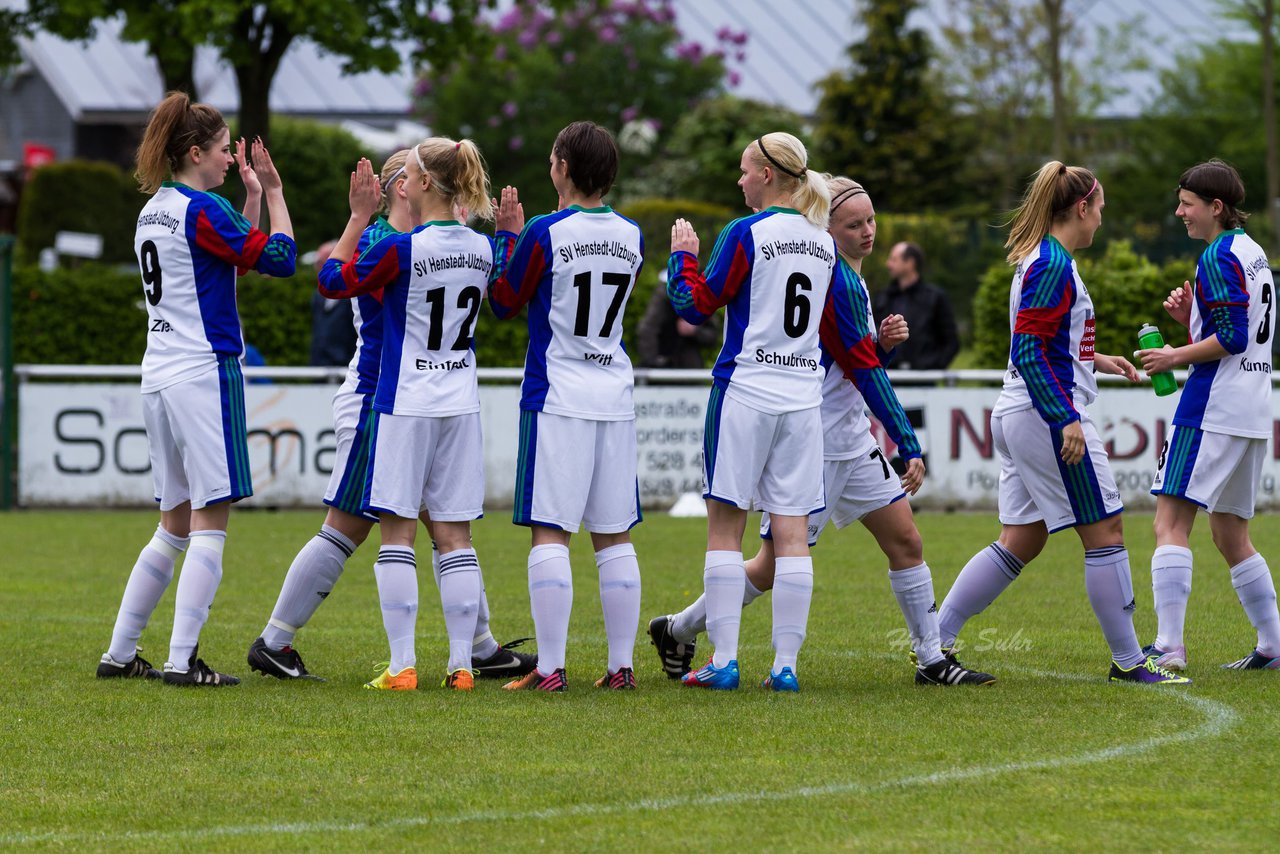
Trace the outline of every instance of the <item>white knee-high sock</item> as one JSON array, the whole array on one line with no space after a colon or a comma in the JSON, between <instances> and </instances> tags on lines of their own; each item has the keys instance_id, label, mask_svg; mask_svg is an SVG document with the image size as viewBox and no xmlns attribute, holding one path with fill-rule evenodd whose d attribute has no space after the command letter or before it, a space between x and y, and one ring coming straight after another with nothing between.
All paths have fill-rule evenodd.
<instances>
[{"instance_id":1,"label":"white knee-high sock","mask_svg":"<svg viewBox=\"0 0 1280 854\"><path fill-rule=\"evenodd\" d=\"M601 550L595 553L599 574L599 585L605 630L608 642L608 673L616 673L620 668L633 668L633 655L641 604L641 577L634 545L630 543L621 543Z\"/></svg>"},{"instance_id":2,"label":"white knee-high sock","mask_svg":"<svg viewBox=\"0 0 1280 854\"><path fill-rule=\"evenodd\" d=\"M155 534L139 555L128 580L115 623L108 653L116 663L127 663L135 657L138 641L161 597L172 579L176 560L188 546L188 538L175 536L158 526Z\"/></svg>"},{"instance_id":3,"label":"white knee-high sock","mask_svg":"<svg viewBox=\"0 0 1280 854\"><path fill-rule=\"evenodd\" d=\"M737 658L742 605L746 577L743 557L741 551L707 551L704 568L704 590L706 610L706 628L710 639L714 646L713 663L716 667L723 667Z\"/></svg>"},{"instance_id":4,"label":"white knee-high sock","mask_svg":"<svg viewBox=\"0 0 1280 854\"><path fill-rule=\"evenodd\" d=\"M813 564L810 556L777 557L772 605L773 615L772 640L776 654L771 672L777 674L789 666L794 674L797 670L798 654L807 632L807 623L813 588Z\"/></svg>"},{"instance_id":5,"label":"white knee-high sock","mask_svg":"<svg viewBox=\"0 0 1280 854\"><path fill-rule=\"evenodd\" d=\"M973 556L961 571L943 602L939 614L939 621L941 645L946 648L954 646L959 633L969 619L985 610L1021 573L1024 563L999 543L995 542Z\"/></svg>"},{"instance_id":6,"label":"white knee-high sock","mask_svg":"<svg viewBox=\"0 0 1280 854\"><path fill-rule=\"evenodd\" d=\"M1280 615L1277 611L1277 597L1271 573L1265 559L1257 553L1231 568L1232 584L1251 623L1258 632L1257 649L1261 654L1271 657L1280 656Z\"/></svg>"},{"instance_id":7,"label":"white knee-high sock","mask_svg":"<svg viewBox=\"0 0 1280 854\"><path fill-rule=\"evenodd\" d=\"M556 544L543 544L531 549L528 560L528 582L537 643L538 670L544 677L565 666L567 639L573 598L571 565L568 546Z\"/></svg>"},{"instance_id":8,"label":"white knee-high sock","mask_svg":"<svg viewBox=\"0 0 1280 854\"><path fill-rule=\"evenodd\" d=\"M888 573L891 587L907 625L913 649L921 666L928 666L942 660L939 620L930 570L926 562L914 567Z\"/></svg>"},{"instance_id":9,"label":"white knee-high sock","mask_svg":"<svg viewBox=\"0 0 1280 854\"><path fill-rule=\"evenodd\" d=\"M174 625L170 643L169 662L174 669L186 672L197 648L200 632L208 618L210 608L222 576L222 560L226 537L225 531L192 531L187 555L180 573L176 594Z\"/></svg>"},{"instance_id":10,"label":"white knee-high sock","mask_svg":"<svg viewBox=\"0 0 1280 854\"><path fill-rule=\"evenodd\" d=\"M479 574L480 592L475 632L472 642L472 655L473 659L481 660L489 657L498 651L499 645L493 638L489 626L489 607L485 590L483 571L477 564ZM438 546L433 540L432 545L432 567L437 586L440 582L440 555Z\"/></svg>"},{"instance_id":11,"label":"white knee-high sock","mask_svg":"<svg viewBox=\"0 0 1280 854\"><path fill-rule=\"evenodd\" d=\"M679 613L672 615L670 629L673 637L678 641L684 643L695 642L698 635L706 631L707 616L706 612L705 593ZM743 602L744 607L749 605L763 594L747 576L745 583Z\"/></svg>"},{"instance_id":12,"label":"white knee-high sock","mask_svg":"<svg viewBox=\"0 0 1280 854\"><path fill-rule=\"evenodd\" d=\"M458 549L440 556L439 591L450 648L448 671L471 668L472 648L481 590L479 564L474 548Z\"/></svg>"},{"instance_id":13,"label":"white knee-high sock","mask_svg":"<svg viewBox=\"0 0 1280 854\"><path fill-rule=\"evenodd\" d=\"M1123 545L1087 550L1085 554L1085 584L1089 600L1110 649L1112 658L1120 667L1127 669L1142 662L1144 658L1133 625L1133 613L1135 606L1127 551Z\"/></svg>"},{"instance_id":14,"label":"white knee-high sock","mask_svg":"<svg viewBox=\"0 0 1280 854\"><path fill-rule=\"evenodd\" d=\"M298 553L288 571L270 619L262 632L262 638L269 649L280 650L292 643L297 631L306 624L332 590L343 571L345 562L355 551L357 545L335 528L323 524L321 530Z\"/></svg>"},{"instance_id":15,"label":"white knee-high sock","mask_svg":"<svg viewBox=\"0 0 1280 854\"><path fill-rule=\"evenodd\" d=\"M384 546L380 548L374 568L384 626L388 639L390 651L389 671L396 675L406 668L416 666L415 634L417 613L419 604L416 559L413 548L408 546Z\"/></svg>"},{"instance_id":16,"label":"white knee-high sock","mask_svg":"<svg viewBox=\"0 0 1280 854\"><path fill-rule=\"evenodd\" d=\"M1184 627L1186 610L1191 590L1192 576L1192 553L1189 548L1167 545L1157 547L1152 556L1151 567L1154 607L1159 621L1155 646L1166 651L1184 645Z\"/></svg>"}]
</instances>

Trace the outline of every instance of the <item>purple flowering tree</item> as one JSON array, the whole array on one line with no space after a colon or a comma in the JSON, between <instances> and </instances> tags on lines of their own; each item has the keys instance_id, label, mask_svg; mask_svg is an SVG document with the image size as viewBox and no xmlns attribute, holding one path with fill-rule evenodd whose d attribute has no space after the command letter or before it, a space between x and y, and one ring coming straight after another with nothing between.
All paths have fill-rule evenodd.
<instances>
[{"instance_id":1,"label":"purple flowering tree","mask_svg":"<svg viewBox=\"0 0 1280 854\"><path fill-rule=\"evenodd\" d=\"M717 44L709 47L682 38L670 0L559 0L547 3L524 2L485 24L492 31L492 48L481 53L473 51L446 66L428 68L420 75L414 92L421 118L437 133L476 140L487 159L494 186L517 185L529 215L554 208L556 197L547 175L547 155L559 129L575 120L592 120L612 130L623 151L618 185L624 189L629 176L637 175L660 151L664 136L692 106L733 86L731 65L744 59L745 34L724 30L717 34Z\"/></svg>"}]
</instances>

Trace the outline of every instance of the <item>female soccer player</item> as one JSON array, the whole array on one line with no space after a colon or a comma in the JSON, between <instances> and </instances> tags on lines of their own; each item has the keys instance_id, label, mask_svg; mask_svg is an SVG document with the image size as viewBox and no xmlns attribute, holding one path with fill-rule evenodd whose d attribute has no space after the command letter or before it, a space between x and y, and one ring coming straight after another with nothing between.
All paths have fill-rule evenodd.
<instances>
[{"instance_id":1,"label":"female soccer player","mask_svg":"<svg viewBox=\"0 0 1280 854\"><path fill-rule=\"evenodd\" d=\"M323 502L330 507L321 530L299 553L290 568L267 626L250 648L247 661L254 670L280 678L297 678L309 675L300 655L291 647L295 635L327 597L343 571L346 561L367 537L378 516L361 509L368 465L367 436L382 352L382 290L352 297L358 345L345 381L333 399L334 422L337 445L335 464ZM415 228L405 192L408 148L389 156L379 175L381 216L362 231L358 244L357 257L387 234L408 232ZM534 666L535 656L512 651L519 641L500 647L489 630L489 610L482 577L471 668L482 677L494 678L524 675ZM347 296L339 262L330 266L324 282L327 294ZM433 566L438 572L439 556L433 545ZM425 512L420 515L430 532L430 518Z\"/></svg>"},{"instance_id":2,"label":"female soccer player","mask_svg":"<svg viewBox=\"0 0 1280 854\"><path fill-rule=\"evenodd\" d=\"M973 673L945 659L937 648L939 638L931 576L908 502L898 500L915 493L923 482L924 468L918 441L885 374L881 358L907 337L906 323L899 315L885 318L878 340L873 331L869 297L860 274L863 260L872 253L876 231L875 210L863 186L846 177L825 176L832 200L829 229L844 264L848 265L850 288L830 290L820 330L825 376L822 391L823 475L825 509L809 516L808 541L811 550L829 520L840 529L858 520L871 532L890 564L889 581L908 624L919 667L917 680L926 684L989 684L995 680L987 674ZM697 635L706 628L705 597L701 597L678 615L655 618L648 627L668 675L676 678L689 671ZM775 559L767 513L763 520L761 549L746 565L745 606L774 585ZM904 483L893 473L873 437L865 410L870 405L908 464ZM781 690L798 689L795 680L776 679L773 685Z\"/></svg>"},{"instance_id":3,"label":"female soccer player","mask_svg":"<svg viewBox=\"0 0 1280 854\"><path fill-rule=\"evenodd\" d=\"M474 686L471 665L481 586L478 559L471 545L470 521L481 516L484 493L483 455L473 339L474 326L489 276L499 267L506 252L454 218L459 205L485 220L494 217L483 160L474 143L437 137L415 145L405 163L405 191L412 222L420 224L409 233L387 233L357 258L353 257L365 225L380 203L380 186L367 160L361 160L351 182L351 218L323 271L321 293L348 296L382 290L384 307L382 355L370 426L359 452L369 455L362 508L380 514L382 544L375 567L384 622L391 650L390 665L365 687L407 691L417 687L414 633L418 600L414 544L419 513L428 511L439 550L439 585L450 649L444 687L467 692ZM515 190L507 187L497 213L500 231L523 225Z\"/></svg>"},{"instance_id":4,"label":"female soccer player","mask_svg":"<svg viewBox=\"0 0 1280 854\"><path fill-rule=\"evenodd\" d=\"M807 533L808 515L823 509L822 455L820 402L823 379L818 326L829 287L850 288L849 268L837 265L836 245L827 229L831 196L823 177L808 168L804 144L788 133L769 133L755 140L741 153L739 181L747 206L759 212L732 222L721 232L704 275L697 267L698 238L691 225L681 218L673 225L667 291L677 314L696 326L726 305L725 342L715 364L704 433L704 491L708 512L708 545L704 574L708 634L716 651L703 669L683 676L684 685L730 690L739 686L738 637L746 580L741 544L749 508L769 511L776 561L773 603L775 660L765 685L778 690L796 690L796 661L805 634L813 580Z\"/></svg>"},{"instance_id":5,"label":"female soccer player","mask_svg":"<svg viewBox=\"0 0 1280 854\"><path fill-rule=\"evenodd\" d=\"M1256 647L1247 655L1222 667L1234 669L1280 669L1280 623L1273 580L1266 560L1254 548L1247 529L1254 510L1263 458L1272 428L1270 408L1274 283L1265 252L1243 231L1245 187L1235 169L1218 159L1190 167L1180 178L1176 214L1183 220L1189 236L1210 244L1199 259L1194 290L1189 282L1171 292L1163 304L1172 317L1190 329L1190 344L1136 353L1148 374L1188 365L1192 368L1175 413L1173 430L1162 450L1152 492L1157 496L1152 579L1158 622L1157 640L1148 648L1158 664L1174 671L1188 666L1182 628L1191 587L1192 554L1187 543L1199 508L1208 510L1213 541L1227 563L1239 599L1257 634Z\"/></svg>"},{"instance_id":6,"label":"female soccer player","mask_svg":"<svg viewBox=\"0 0 1280 854\"><path fill-rule=\"evenodd\" d=\"M633 653L640 609L640 571L629 531L640 519L632 364L622 342L622 318L643 261L644 242L638 226L602 203L617 176L618 150L610 132L590 122L576 122L559 131L550 154L550 177L562 201L558 212L533 218L521 233L505 274L494 281L489 292L490 304L499 320L513 317L528 303L529 345L523 382L514 523L531 527L528 581L538 649L537 669L505 686L509 690L566 691L565 659L572 598L569 536L585 525L595 549L608 649L608 667L596 687L619 690L634 689Z\"/></svg>"},{"instance_id":7,"label":"female soccer player","mask_svg":"<svg viewBox=\"0 0 1280 854\"><path fill-rule=\"evenodd\" d=\"M985 609L1043 549L1050 533L1074 527L1085 549L1084 572L1087 595L1111 652L1110 681L1176 683L1189 681L1156 665L1139 646L1131 619L1134 600L1120 514L1123 509L1101 439L1085 408L1097 397L1096 370L1138 381L1136 370L1125 358L1094 353L1095 319L1091 301L1071 253L1091 245L1105 207L1103 188L1091 171L1053 161L1041 167L1011 220L1008 261L1016 266L1010 293L1011 351L1003 388L991 417L992 434L1001 464L999 491L1000 538L967 562L942 605L940 621L944 651L949 655L966 620Z\"/></svg>"},{"instance_id":8,"label":"female soccer player","mask_svg":"<svg viewBox=\"0 0 1280 854\"><path fill-rule=\"evenodd\" d=\"M156 677L160 675L137 653L137 640L172 577L178 555L189 551L177 587L174 626L162 679L171 685L236 685L239 679L215 671L196 656L198 640L220 580L230 503L252 495L247 446L243 382L239 362L244 347L236 304L237 268L285 277L294 273L296 250L280 178L262 141L253 143L253 179L246 171L246 187L256 183L265 196L274 233L269 237L209 190L222 184L233 160L228 129L219 111L205 104L192 104L186 94L172 91L153 111L137 154L136 174L142 191L153 195L139 216L135 240L148 312L148 340L142 364L143 410L155 489L162 517L155 535L142 551L128 581L109 648L96 670L99 677ZM251 208L259 204L251 192Z\"/></svg>"}]
</instances>

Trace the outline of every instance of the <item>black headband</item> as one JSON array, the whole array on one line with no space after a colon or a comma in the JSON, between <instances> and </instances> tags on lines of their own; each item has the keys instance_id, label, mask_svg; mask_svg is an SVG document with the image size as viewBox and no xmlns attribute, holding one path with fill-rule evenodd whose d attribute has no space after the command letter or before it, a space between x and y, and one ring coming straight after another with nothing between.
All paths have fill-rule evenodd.
<instances>
[{"instance_id":1,"label":"black headband","mask_svg":"<svg viewBox=\"0 0 1280 854\"><path fill-rule=\"evenodd\" d=\"M805 173L802 171L798 173L792 171L781 164L770 155L763 144L762 137L756 139L756 142L761 152L768 161L775 167L782 172L794 178L801 179L805 177Z\"/></svg>"},{"instance_id":2,"label":"black headband","mask_svg":"<svg viewBox=\"0 0 1280 854\"><path fill-rule=\"evenodd\" d=\"M833 202L830 209L830 213L834 213L839 206L849 199L859 194L866 194L866 190L861 187L856 186L848 188L837 196Z\"/></svg>"}]
</instances>

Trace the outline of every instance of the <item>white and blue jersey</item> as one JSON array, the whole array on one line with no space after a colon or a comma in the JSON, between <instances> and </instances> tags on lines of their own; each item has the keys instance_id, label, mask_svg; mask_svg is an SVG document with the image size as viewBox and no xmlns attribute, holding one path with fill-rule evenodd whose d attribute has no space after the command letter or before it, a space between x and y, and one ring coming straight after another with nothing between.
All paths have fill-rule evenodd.
<instances>
[{"instance_id":1,"label":"white and blue jersey","mask_svg":"<svg viewBox=\"0 0 1280 854\"><path fill-rule=\"evenodd\" d=\"M491 272L496 270L494 245L488 238L455 221L426 223L406 234L391 232L383 235L354 260L329 259L322 269L320 292L330 298L344 298L383 291L381 356L373 409L381 413L427 417L443 417L479 412L473 335L477 316Z\"/></svg>"},{"instance_id":2,"label":"white and blue jersey","mask_svg":"<svg viewBox=\"0 0 1280 854\"><path fill-rule=\"evenodd\" d=\"M714 382L726 395L757 411L775 415L819 406L824 373L819 350L819 326L828 290L837 271L834 238L790 208L773 207L730 223L719 235L705 273L699 271L696 256L686 252L673 252L668 264L667 295L679 317L696 325L705 322L720 306L727 306L723 345L712 372Z\"/></svg>"},{"instance_id":3,"label":"white and blue jersey","mask_svg":"<svg viewBox=\"0 0 1280 854\"><path fill-rule=\"evenodd\" d=\"M1191 307L1190 339L1193 344L1215 335L1230 355L1219 360L1193 365L1179 401L1173 424L1247 438L1269 438L1273 429L1270 406L1272 357L1271 343L1274 332L1274 281L1265 251L1239 228L1221 233L1202 254L1197 267L1194 302Z\"/></svg>"},{"instance_id":4,"label":"white and blue jersey","mask_svg":"<svg viewBox=\"0 0 1280 854\"><path fill-rule=\"evenodd\" d=\"M644 242L638 225L607 207L586 209L576 206L529 220L516 243L504 275L495 278L489 292L490 305L498 319L509 319L528 303L529 340L520 409L590 420L634 420L632 364L621 339L625 309L643 263Z\"/></svg>"},{"instance_id":5,"label":"white and blue jersey","mask_svg":"<svg viewBox=\"0 0 1280 854\"><path fill-rule=\"evenodd\" d=\"M1074 260L1053 236L1045 236L1035 251L1017 265L1011 286L1009 301L1011 348L1003 388L992 414L997 415L1034 408L1047 424L1059 430L1080 418L1080 412L1097 398L1097 383L1094 368L1095 317L1092 301L1078 273Z\"/></svg>"},{"instance_id":6,"label":"white and blue jersey","mask_svg":"<svg viewBox=\"0 0 1280 854\"><path fill-rule=\"evenodd\" d=\"M253 269L272 276L291 276L295 269L296 246L293 239L282 234L268 236L254 227L222 197L167 180L145 205L138 217L135 242L148 314L147 348L142 363L142 392L154 392L196 377L222 361L239 359L244 348L236 300L237 273Z\"/></svg>"},{"instance_id":7,"label":"white and blue jersey","mask_svg":"<svg viewBox=\"0 0 1280 854\"><path fill-rule=\"evenodd\" d=\"M353 311L353 323L357 336L356 350L349 364L347 377L338 391L371 395L376 390L382 351L382 289L377 289L368 293L361 293L350 298ZM359 258L372 245L388 235L398 233L381 215L361 233L355 257ZM320 281L330 293L345 289L340 274L341 266L332 267L328 278L321 272Z\"/></svg>"}]
</instances>

